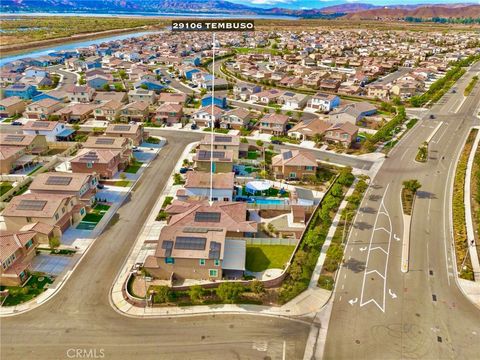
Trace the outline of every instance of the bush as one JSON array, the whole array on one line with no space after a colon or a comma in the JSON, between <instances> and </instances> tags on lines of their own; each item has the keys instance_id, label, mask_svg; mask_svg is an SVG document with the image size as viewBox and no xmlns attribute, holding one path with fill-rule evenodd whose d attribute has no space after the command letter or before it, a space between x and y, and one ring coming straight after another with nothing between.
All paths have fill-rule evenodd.
<instances>
[{"instance_id":1,"label":"bush","mask_svg":"<svg viewBox=\"0 0 480 360\"><path fill-rule=\"evenodd\" d=\"M250 291L256 294L261 294L265 292L265 288L263 283L262 282L258 280L254 280L254 281L250 283Z\"/></svg>"},{"instance_id":2,"label":"bush","mask_svg":"<svg viewBox=\"0 0 480 360\"><path fill-rule=\"evenodd\" d=\"M225 282L220 284L216 291L217 296L225 303L235 303L240 297L245 290L245 286L239 283Z\"/></svg>"},{"instance_id":3,"label":"bush","mask_svg":"<svg viewBox=\"0 0 480 360\"><path fill-rule=\"evenodd\" d=\"M204 290L201 286L197 285L193 285L195 286L191 286L188 292L190 298L192 302L197 302L195 301L201 300L204 294Z\"/></svg>"},{"instance_id":4,"label":"bush","mask_svg":"<svg viewBox=\"0 0 480 360\"><path fill-rule=\"evenodd\" d=\"M321 275L319 278L318 282L318 286L326 290L333 290L334 280L331 276L327 275Z\"/></svg>"},{"instance_id":5,"label":"bush","mask_svg":"<svg viewBox=\"0 0 480 360\"><path fill-rule=\"evenodd\" d=\"M170 300L172 296L171 293L171 289L167 286L159 286L155 288L154 302L157 303L166 303Z\"/></svg>"},{"instance_id":6,"label":"bush","mask_svg":"<svg viewBox=\"0 0 480 360\"><path fill-rule=\"evenodd\" d=\"M61 243L59 238L55 236L49 239L49 245L51 248L55 248L59 247Z\"/></svg>"},{"instance_id":7,"label":"bush","mask_svg":"<svg viewBox=\"0 0 480 360\"><path fill-rule=\"evenodd\" d=\"M163 221L167 219L168 217L168 213L166 211L162 210L161 210L156 217L156 221Z\"/></svg>"}]
</instances>

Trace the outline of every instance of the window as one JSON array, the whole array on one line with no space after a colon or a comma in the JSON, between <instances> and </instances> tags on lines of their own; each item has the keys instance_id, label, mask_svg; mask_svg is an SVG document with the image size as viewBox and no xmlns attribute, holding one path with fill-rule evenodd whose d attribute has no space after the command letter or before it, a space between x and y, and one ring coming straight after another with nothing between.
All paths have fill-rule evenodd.
<instances>
[{"instance_id":1,"label":"window","mask_svg":"<svg viewBox=\"0 0 480 360\"><path fill-rule=\"evenodd\" d=\"M306 170L312 171L314 169L313 166L306 166Z\"/></svg>"},{"instance_id":2,"label":"window","mask_svg":"<svg viewBox=\"0 0 480 360\"><path fill-rule=\"evenodd\" d=\"M214 266L220 266L220 260L216 259L214 261Z\"/></svg>"},{"instance_id":3,"label":"window","mask_svg":"<svg viewBox=\"0 0 480 360\"><path fill-rule=\"evenodd\" d=\"M25 245L25 248L28 249L33 245L33 240L29 240Z\"/></svg>"},{"instance_id":4,"label":"window","mask_svg":"<svg viewBox=\"0 0 480 360\"><path fill-rule=\"evenodd\" d=\"M92 168L93 166L92 162L87 162L86 164L87 168Z\"/></svg>"},{"instance_id":5,"label":"window","mask_svg":"<svg viewBox=\"0 0 480 360\"><path fill-rule=\"evenodd\" d=\"M173 264L175 263L174 258L170 257L166 257L168 258L165 258L165 263L168 264Z\"/></svg>"},{"instance_id":6,"label":"window","mask_svg":"<svg viewBox=\"0 0 480 360\"><path fill-rule=\"evenodd\" d=\"M59 216L57 212L55 215L55 220L58 220L59 218Z\"/></svg>"},{"instance_id":7,"label":"window","mask_svg":"<svg viewBox=\"0 0 480 360\"><path fill-rule=\"evenodd\" d=\"M297 177L295 172L291 172L289 175L290 178L296 178Z\"/></svg>"},{"instance_id":8,"label":"window","mask_svg":"<svg viewBox=\"0 0 480 360\"><path fill-rule=\"evenodd\" d=\"M209 269L209 276L212 277L218 277L218 270L216 269Z\"/></svg>"},{"instance_id":9,"label":"window","mask_svg":"<svg viewBox=\"0 0 480 360\"><path fill-rule=\"evenodd\" d=\"M199 265L203 266L203 264L204 266L206 262L205 259L199 259Z\"/></svg>"},{"instance_id":10,"label":"window","mask_svg":"<svg viewBox=\"0 0 480 360\"><path fill-rule=\"evenodd\" d=\"M27 224L28 223L30 223L32 221L31 217L26 217Z\"/></svg>"}]
</instances>

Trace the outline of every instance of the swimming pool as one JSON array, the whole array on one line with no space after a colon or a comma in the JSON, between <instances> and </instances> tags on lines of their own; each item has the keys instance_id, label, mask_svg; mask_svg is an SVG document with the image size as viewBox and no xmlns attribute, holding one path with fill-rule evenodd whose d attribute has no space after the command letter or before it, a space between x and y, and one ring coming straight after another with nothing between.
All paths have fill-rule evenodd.
<instances>
[{"instance_id":1,"label":"swimming pool","mask_svg":"<svg viewBox=\"0 0 480 360\"><path fill-rule=\"evenodd\" d=\"M280 199L254 199L254 203L258 204L275 205L282 205L286 203L286 200Z\"/></svg>"}]
</instances>

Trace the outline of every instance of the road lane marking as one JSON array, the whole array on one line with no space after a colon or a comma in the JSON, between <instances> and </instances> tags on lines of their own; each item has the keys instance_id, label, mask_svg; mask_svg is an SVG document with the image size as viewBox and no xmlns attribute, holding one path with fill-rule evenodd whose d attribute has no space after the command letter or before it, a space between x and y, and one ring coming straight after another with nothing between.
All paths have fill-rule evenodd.
<instances>
[{"instance_id":1,"label":"road lane marking","mask_svg":"<svg viewBox=\"0 0 480 360\"><path fill-rule=\"evenodd\" d=\"M364 248L360 248L359 251L362 252L366 251L367 249L367 247L362 247Z\"/></svg>"},{"instance_id":2,"label":"road lane marking","mask_svg":"<svg viewBox=\"0 0 480 360\"><path fill-rule=\"evenodd\" d=\"M356 299L352 299L348 301L350 304L352 306L358 302L358 298L354 298Z\"/></svg>"},{"instance_id":3,"label":"road lane marking","mask_svg":"<svg viewBox=\"0 0 480 360\"><path fill-rule=\"evenodd\" d=\"M366 275L368 275L374 273L375 273L383 279L385 280L385 276L381 274L376 270L371 270L367 272Z\"/></svg>"},{"instance_id":4,"label":"road lane marking","mask_svg":"<svg viewBox=\"0 0 480 360\"><path fill-rule=\"evenodd\" d=\"M381 247L377 246L372 248L371 247L370 251L376 250L380 250L386 254L388 253Z\"/></svg>"},{"instance_id":5,"label":"road lane marking","mask_svg":"<svg viewBox=\"0 0 480 360\"><path fill-rule=\"evenodd\" d=\"M400 241L401 240L400 237L398 237L395 233L393 236L396 241Z\"/></svg>"},{"instance_id":6,"label":"road lane marking","mask_svg":"<svg viewBox=\"0 0 480 360\"><path fill-rule=\"evenodd\" d=\"M388 290L389 294L392 298L393 299L397 298L397 295L394 293L393 293L391 289Z\"/></svg>"}]
</instances>

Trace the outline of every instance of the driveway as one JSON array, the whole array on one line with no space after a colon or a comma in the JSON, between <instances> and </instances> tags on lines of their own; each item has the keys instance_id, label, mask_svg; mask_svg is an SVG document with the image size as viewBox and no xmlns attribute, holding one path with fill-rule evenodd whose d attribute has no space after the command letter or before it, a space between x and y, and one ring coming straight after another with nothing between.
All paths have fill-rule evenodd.
<instances>
[{"instance_id":1,"label":"driveway","mask_svg":"<svg viewBox=\"0 0 480 360\"><path fill-rule=\"evenodd\" d=\"M32 271L41 272L52 275L59 276L65 269L69 268L74 258L72 257L58 255L42 254L38 254L32 261Z\"/></svg>"}]
</instances>

